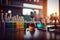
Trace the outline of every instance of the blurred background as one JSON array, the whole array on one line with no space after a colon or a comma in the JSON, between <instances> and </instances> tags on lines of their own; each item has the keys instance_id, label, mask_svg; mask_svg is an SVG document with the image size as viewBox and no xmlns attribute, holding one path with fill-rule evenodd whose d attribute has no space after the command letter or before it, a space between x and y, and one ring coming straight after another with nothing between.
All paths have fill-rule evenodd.
<instances>
[{"instance_id":1,"label":"blurred background","mask_svg":"<svg viewBox=\"0 0 60 40\"><path fill-rule=\"evenodd\" d=\"M0 0L0 36L1 34L0 39L5 40L16 40L14 39L19 40L60 40L60 0Z\"/></svg>"}]
</instances>

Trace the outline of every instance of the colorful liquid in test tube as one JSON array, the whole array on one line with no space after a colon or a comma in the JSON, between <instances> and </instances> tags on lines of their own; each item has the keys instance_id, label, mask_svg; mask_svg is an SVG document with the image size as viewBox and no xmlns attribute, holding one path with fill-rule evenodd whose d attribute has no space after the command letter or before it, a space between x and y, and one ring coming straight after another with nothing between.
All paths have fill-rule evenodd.
<instances>
[{"instance_id":1,"label":"colorful liquid in test tube","mask_svg":"<svg viewBox=\"0 0 60 40\"><path fill-rule=\"evenodd\" d=\"M12 26L12 30L14 30L15 25L14 21L10 22L13 24L11 24Z\"/></svg>"},{"instance_id":2,"label":"colorful liquid in test tube","mask_svg":"<svg viewBox=\"0 0 60 40\"><path fill-rule=\"evenodd\" d=\"M19 22L16 22L16 28L19 28Z\"/></svg>"},{"instance_id":3,"label":"colorful liquid in test tube","mask_svg":"<svg viewBox=\"0 0 60 40\"><path fill-rule=\"evenodd\" d=\"M6 24L5 22L5 27L8 28L12 28L12 23L11 22L7 22Z\"/></svg>"},{"instance_id":4,"label":"colorful liquid in test tube","mask_svg":"<svg viewBox=\"0 0 60 40\"><path fill-rule=\"evenodd\" d=\"M16 22L16 28L24 28L24 23L22 22Z\"/></svg>"},{"instance_id":5,"label":"colorful liquid in test tube","mask_svg":"<svg viewBox=\"0 0 60 40\"><path fill-rule=\"evenodd\" d=\"M29 30L32 31L36 30L35 29L35 24L33 23L32 22L29 26Z\"/></svg>"},{"instance_id":6,"label":"colorful liquid in test tube","mask_svg":"<svg viewBox=\"0 0 60 40\"><path fill-rule=\"evenodd\" d=\"M44 24L42 23L37 23L37 25L36 25L38 29L39 29L44 27Z\"/></svg>"},{"instance_id":7,"label":"colorful liquid in test tube","mask_svg":"<svg viewBox=\"0 0 60 40\"><path fill-rule=\"evenodd\" d=\"M33 27L31 26L29 26L30 31L33 31Z\"/></svg>"},{"instance_id":8,"label":"colorful liquid in test tube","mask_svg":"<svg viewBox=\"0 0 60 40\"><path fill-rule=\"evenodd\" d=\"M24 22L20 22L20 28L24 28Z\"/></svg>"},{"instance_id":9,"label":"colorful liquid in test tube","mask_svg":"<svg viewBox=\"0 0 60 40\"><path fill-rule=\"evenodd\" d=\"M4 30L5 30L5 22L1 22L1 29Z\"/></svg>"}]
</instances>

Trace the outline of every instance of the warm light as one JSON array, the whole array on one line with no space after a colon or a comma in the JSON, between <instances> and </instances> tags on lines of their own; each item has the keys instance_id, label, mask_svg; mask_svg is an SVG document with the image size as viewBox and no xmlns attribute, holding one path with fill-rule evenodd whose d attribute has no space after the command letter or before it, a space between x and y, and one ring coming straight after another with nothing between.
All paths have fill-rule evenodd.
<instances>
[{"instance_id":1,"label":"warm light","mask_svg":"<svg viewBox=\"0 0 60 40\"><path fill-rule=\"evenodd\" d=\"M8 10L9 15L12 11L10 10Z\"/></svg>"},{"instance_id":2,"label":"warm light","mask_svg":"<svg viewBox=\"0 0 60 40\"><path fill-rule=\"evenodd\" d=\"M58 23L58 19L56 22Z\"/></svg>"},{"instance_id":3,"label":"warm light","mask_svg":"<svg viewBox=\"0 0 60 40\"><path fill-rule=\"evenodd\" d=\"M55 23L55 20L51 21L54 23Z\"/></svg>"}]
</instances>

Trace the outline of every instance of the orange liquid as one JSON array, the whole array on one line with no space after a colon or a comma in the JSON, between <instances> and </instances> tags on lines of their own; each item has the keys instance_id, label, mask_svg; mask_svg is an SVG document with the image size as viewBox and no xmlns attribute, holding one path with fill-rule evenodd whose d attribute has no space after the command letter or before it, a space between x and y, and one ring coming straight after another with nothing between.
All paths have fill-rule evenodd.
<instances>
[{"instance_id":1,"label":"orange liquid","mask_svg":"<svg viewBox=\"0 0 60 40\"><path fill-rule=\"evenodd\" d=\"M33 27L29 25L29 30L32 31L33 31Z\"/></svg>"},{"instance_id":2,"label":"orange liquid","mask_svg":"<svg viewBox=\"0 0 60 40\"><path fill-rule=\"evenodd\" d=\"M23 28L23 23L21 22L16 22L16 28Z\"/></svg>"}]
</instances>

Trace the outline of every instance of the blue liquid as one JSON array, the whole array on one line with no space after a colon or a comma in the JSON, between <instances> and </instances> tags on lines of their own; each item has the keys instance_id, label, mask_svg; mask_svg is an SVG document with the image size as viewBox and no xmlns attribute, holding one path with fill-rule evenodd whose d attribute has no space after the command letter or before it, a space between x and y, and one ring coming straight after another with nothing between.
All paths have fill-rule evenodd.
<instances>
[{"instance_id":1,"label":"blue liquid","mask_svg":"<svg viewBox=\"0 0 60 40\"><path fill-rule=\"evenodd\" d=\"M37 25L36 25L38 29L43 28L44 28L44 24L42 23L37 23Z\"/></svg>"},{"instance_id":2,"label":"blue liquid","mask_svg":"<svg viewBox=\"0 0 60 40\"><path fill-rule=\"evenodd\" d=\"M41 28L42 26L39 22L37 25L38 28Z\"/></svg>"}]
</instances>

